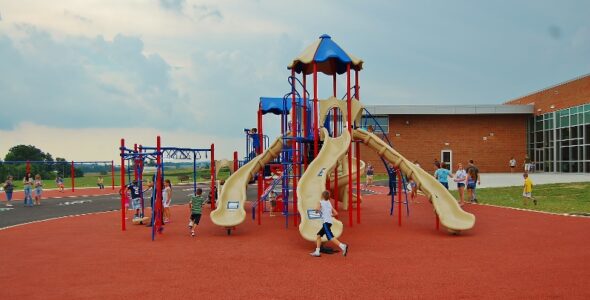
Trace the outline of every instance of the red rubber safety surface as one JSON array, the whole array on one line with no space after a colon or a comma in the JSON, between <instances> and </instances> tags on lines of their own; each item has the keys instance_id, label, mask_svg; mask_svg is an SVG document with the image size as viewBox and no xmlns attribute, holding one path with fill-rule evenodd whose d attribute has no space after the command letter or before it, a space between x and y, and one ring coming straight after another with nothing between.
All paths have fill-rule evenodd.
<instances>
[{"instance_id":1,"label":"red rubber safety surface","mask_svg":"<svg viewBox=\"0 0 590 300\"><path fill-rule=\"evenodd\" d=\"M187 226L189 213L187 205L172 207L172 221L155 242L151 242L149 228L128 224L127 232L121 232L118 213L114 212L60 219L0 230L0 299L153 299L165 297L169 299L302 298L356 298L360 299L381 298L511 298L567 298L590 299L590 267L590 219L550 215L468 204L464 209L477 215L475 228L458 236L449 235L442 229L436 232L432 207L422 196L419 204L412 204L410 218L404 214L402 227L397 226L397 216L389 216L389 200L383 195L365 197L362 210L362 224L346 227L341 240L352 245L348 257L336 254L313 258L308 255L315 246L301 238L291 221L286 231L284 217L264 215L260 227L250 217L228 237L224 229L213 225L208 217L209 209L205 210L195 238L191 238ZM341 218L348 225L348 213L340 212Z\"/></svg>"}]
</instances>

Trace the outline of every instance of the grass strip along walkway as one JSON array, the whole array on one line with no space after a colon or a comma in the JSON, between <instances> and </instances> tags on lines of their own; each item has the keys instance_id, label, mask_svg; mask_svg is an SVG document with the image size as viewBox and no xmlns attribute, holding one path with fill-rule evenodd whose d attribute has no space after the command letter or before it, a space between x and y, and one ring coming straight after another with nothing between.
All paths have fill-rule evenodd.
<instances>
[{"instance_id":1,"label":"grass strip along walkway","mask_svg":"<svg viewBox=\"0 0 590 300\"><path fill-rule=\"evenodd\" d=\"M516 208L525 209L555 213L564 213L578 215L586 215L590 216L590 182L581 182L577 183L568 183L546 184L533 186L533 190L532 194L539 204L533 205L532 200L526 207L523 203L523 187L519 186L495 188L485 188L477 189L477 198L480 204L485 204ZM450 191L454 196L458 198L458 191ZM464 196L467 197L467 191Z\"/></svg>"}]
</instances>

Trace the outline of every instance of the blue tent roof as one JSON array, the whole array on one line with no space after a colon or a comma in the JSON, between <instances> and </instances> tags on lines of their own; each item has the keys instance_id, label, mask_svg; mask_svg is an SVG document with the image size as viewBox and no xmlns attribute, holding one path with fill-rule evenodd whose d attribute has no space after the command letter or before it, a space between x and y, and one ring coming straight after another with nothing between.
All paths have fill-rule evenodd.
<instances>
[{"instance_id":1,"label":"blue tent roof","mask_svg":"<svg viewBox=\"0 0 590 300\"><path fill-rule=\"evenodd\" d=\"M284 110L286 114L289 114L291 107L292 102L292 98L288 97L284 103L283 98L265 97L260 97L260 105L263 114L271 113L277 115L282 114ZM300 98L296 98L297 105L302 105L304 99ZM312 102L308 98L307 109L311 109ZM286 107L283 105L286 104Z\"/></svg>"},{"instance_id":2,"label":"blue tent roof","mask_svg":"<svg viewBox=\"0 0 590 300\"><path fill-rule=\"evenodd\" d=\"M313 72L313 68L312 63L316 63L319 71L329 75L336 74L341 74L345 73L347 64L351 64L351 69L358 70L362 70L362 60L359 59L349 54L333 41L329 35L325 34L319 37L320 39L307 47L305 51L298 56L288 67L289 69L293 68L298 73L304 72L305 74L309 74Z\"/></svg>"}]
</instances>

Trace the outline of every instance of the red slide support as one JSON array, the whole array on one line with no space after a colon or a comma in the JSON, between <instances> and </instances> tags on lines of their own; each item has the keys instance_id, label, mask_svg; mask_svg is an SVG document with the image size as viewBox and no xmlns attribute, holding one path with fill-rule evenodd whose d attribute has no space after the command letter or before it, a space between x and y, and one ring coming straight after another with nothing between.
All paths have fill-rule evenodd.
<instances>
[{"instance_id":1,"label":"red slide support","mask_svg":"<svg viewBox=\"0 0 590 300\"><path fill-rule=\"evenodd\" d=\"M125 195L124 191L125 183L125 163L124 154L125 140L121 139L120 143L121 149L121 165L120 169L121 175L121 184L120 188L121 200L121 221L122 231L126 231L125 216L126 212L125 205Z\"/></svg>"},{"instance_id":2,"label":"red slide support","mask_svg":"<svg viewBox=\"0 0 590 300\"><path fill-rule=\"evenodd\" d=\"M111 164L112 186L112 190L115 190L115 177L114 173L115 173L114 165L114 161L112 159Z\"/></svg>"},{"instance_id":3,"label":"red slide support","mask_svg":"<svg viewBox=\"0 0 590 300\"><path fill-rule=\"evenodd\" d=\"M216 175L215 162L215 147L213 142L211 145L211 160L210 165L211 165L210 169L211 173L210 194L211 204L211 208L213 211L216 207L215 206L215 186L216 178L215 173ZM220 194L220 191L218 191L218 194Z\"/></svg>"},{"instance_id":4,"label":"red slide support","mask_svg":"<svg viewBox=\"0 0 590 300\"><path fill-rule=\"evenodd\" d=\"M71 187L73 193L75 190L75 172L74 161L71 161Z\"/></svg>"},{"instance_id":5,"label":"red slide support","mask_svg":"<svg viewBox=\"0 0 590 300\"><path fill-rule=\"evenodd\" d=\"M348 146L348 153L347 157L348 161L348 178L349 182L348 189L348 204L349 222L349 226L352 227L353 225L353 213L352 198L353 200L352 193L352 155L351 151L353 146L350 143ZM351 100L350 87L351 83L350 68L350 62L347 65L347 110L347 130L352 137L352 115L351 117L352 112L351 107L352 105Z\"/></svg>"},{"instance_id":6,"label":"red slide support","mask_svg":"<svg viewBox=\"0 0 590 300\"><path fill-rule=\"evenodd\" d=\"M397 180L398 186L397 185L398 204L398 226L401 226L402 224L402 182L401 173L399 169L396 170L397 176Z\"/></svg>"}]
</instances>

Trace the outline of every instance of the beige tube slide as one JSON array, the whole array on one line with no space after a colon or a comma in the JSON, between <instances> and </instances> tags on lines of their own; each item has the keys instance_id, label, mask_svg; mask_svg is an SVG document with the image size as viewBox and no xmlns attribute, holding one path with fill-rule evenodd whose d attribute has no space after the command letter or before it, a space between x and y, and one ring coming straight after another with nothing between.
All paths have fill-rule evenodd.
<instances>
[{"instance_id":1,"label":"beige tube slide","mask_svg":"<svg viewBox=\"0 0 590 300\"><path fill-rule=\"evenodd\" d=\"M475 216L467 212L463 211L452 194L431 175L405 158L377 136L364 130L358 129L353 131L353 138L361 141L376 152L386 160L398 168L407 176L415 181L419 190L423 192L432 203L439 218L441 224L452 231L458 231L470 229L474 226L475 220Z\"/></svg>"},{"instance_id":2,"label":"beige tube slide","mask_svg":"<svg viewBox=\"0 0 590 300\"><path fill-rule=\"evenodd\" d=\"M246 216L245 207L245 202L247 197L246 192L248 183L261 168L280 154L282 149L282 137L278 137L268 149L263 153L259 155L233 173L226 181L219 196L217 208L211 212L210 216L213 223L219 226L228 227L233 227L243 222Z\"/></svg>"},{"instance_id":3,"label":"beige tube slide","mask_svg":"<svg viewBox=\"0 0 590 300\"><path fill-rule=\"evenodd\" d=\"M334 169L340 158L347 153L348 147L351 141L350 135L347 131L343 132L341 136L336 138L330 138L326 129L322 128L322 135L324 138L324 143L321 150L305 171L299 182L297 189L298 200L297 204L298 210L301 216L301 222L299 226L299 230L302 237L309 241L315 241L317 232L322 228L322 221L316 211L318 205L321 197L321 193L325 190L325 186L328 176ZM335 237L339 237L342 233L343 229L343 223L336 219L333 219L332 231Z\"/></svg>"}]
</instances>

